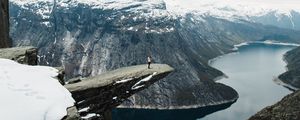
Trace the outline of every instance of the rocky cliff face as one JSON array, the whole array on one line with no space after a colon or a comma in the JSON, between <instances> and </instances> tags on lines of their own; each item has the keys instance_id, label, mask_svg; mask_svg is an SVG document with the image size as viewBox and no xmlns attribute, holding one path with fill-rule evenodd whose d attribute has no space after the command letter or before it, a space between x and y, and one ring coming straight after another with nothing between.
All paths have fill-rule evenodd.
<instances>
[{"instance_id":1,"label":"rocky cliff face","mask_svg":"<svg viewBox=\"0 0 300 120\"><path fill-rule=\"evenodd\" d=\"M230 21L209 16L200 16L192 14L188 14L184 16L179 16L171 14L166 10L166 5L162 2L140 1L120 3L115 1L106 3L102 5L81 3L72 0L66 3L64 1L56 2L43 2L39 1L35 3L22 5L16 3L12 3L10 8L11 18L11 35L13 38L15 46L31 45L39 47L39 64L55 66L63 66L66 71L67 78L94 76L110 70L126 66L133 65L142 64L146 62L146 57L150 54L156 63L164 63L168 64L177 70L165 79L156 83L148 89L136 94L128 101L123 105L129 107L168 108L178 108L182 106L202 106L225 103L236 100L238 96L236 92L231 88L222 84L216 83L212 80L223 73L213 68L208 65L208 60L218 56L232 51L234 44L254 40L276 39L287 42L296 42L300 35L298 31L289 30L272 27L245 21ZM43 12L39 11L42 7Z\"/></svg>"},{"instance_id":2,"label":"rocky cliff face","mask_svg":"<svg viewBox=\"0 0 300 120\"><path fill-rule=\"evenodd\" d=\"M300 118L300 91L297 91L293 93L289 95L288 95L282 99L282 100L275 104L271 106L265 108L250 118L249 120L299 120Z\"/></svg>"},{"instance_id":3,"label":"rocky cliff face","mask_svg":"<svg viewBox=\"0 0 300 120\"><path fill-rule=\"evenodd\" d=\"M0 29L1 27L0 32L0 48L5 48L10 47L11 43L9 37L9 13L8 4L8 0L0 0Z\"/></svg>"},{"instance_id":4,"label":"rocky cliff face","mask_svg":"<svg viewBox=\"0 0 300 120\"><path fill-rule=\"evenodd\" d=\"M285 59L288 64L287 66L288 70L288 71L284 73L279 76L279 79L286 84L286 86L290 88L295 90L300 89L300 56L300 47L297 48L292 50L286 53L284 57L285 57Z\"/></svg>"},{"instance_id":5,"label":"rocky cliff face","mask_svg":"<svg viewBox=\"0 0 300 120\"><path fill-rule=\"evenodd\" d=\"M146 63L145 65L141 65L122 68L115 70L103 73L103 74L88 78L80 82L64 85L72 94L73 98L77 101L75 106L79 111L80 115L83 119L85 116L89 116L91 120L92 119L101 118L105 117L105 112L111 112L112 109L119 105L129 97L134 94L148 87L155 82L165 77L174 70L174 69L167 65L163 64L156 64L152 65L151 69L148 69Z\"/></svg>"}]
</instances>

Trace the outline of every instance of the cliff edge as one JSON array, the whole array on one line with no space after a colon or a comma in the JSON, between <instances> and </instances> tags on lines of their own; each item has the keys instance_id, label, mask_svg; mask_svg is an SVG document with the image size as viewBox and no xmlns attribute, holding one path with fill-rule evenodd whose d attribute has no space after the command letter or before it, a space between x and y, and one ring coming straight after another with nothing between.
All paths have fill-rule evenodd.
<instances>
[{"instance_id":1,"label":"cliff edge","mask_svg":"<svg viewBox=\"0 0 300 120\"><path fill-rule=\"evenodd\" d=\"M88 120L99 119L111 119L111 110L120 104L132 95L148 87L155 82L165 77L170 73L174 71L174 69L168 65L164 64L152 64L150 69L148 69L146 64L140 65L120 68L115 70L109 71L102 74L91 77L80 79L76 79L73 81L69 81L64 87L71 92L72 96L76 102L74 106L68 108L68 115L63 118L65 120L90 119ZM37 49L33 47L16 47L10 48L0 49L0 58L3 58L13 60L23 64L37 65ZM63 76L57 76L61 83ZM59 75L63 75L63 71L59 70Z\"/></svg>"},{"instance_id":2,"label":"cliff edge","mask_svg":"<svg viewBox=\"0 0 300 120\"><path fill-rule=\"evenodd\" d=\"M107 118L105 113L109 113L112 109L119 105L129 97L134 94L146 88L155 82L165 77L174 70L173 68L168 65L164 64L155 64L151 65L151 69L148 69L146 64L140 65L120 68L115 70L104 73L93 77L86 78L83 80L75 83L64 85L71 93L76 102L75 105L82 119L87 119L85 118L94 119L109 119L109 114Z\"/></svg>"}]
</instances>

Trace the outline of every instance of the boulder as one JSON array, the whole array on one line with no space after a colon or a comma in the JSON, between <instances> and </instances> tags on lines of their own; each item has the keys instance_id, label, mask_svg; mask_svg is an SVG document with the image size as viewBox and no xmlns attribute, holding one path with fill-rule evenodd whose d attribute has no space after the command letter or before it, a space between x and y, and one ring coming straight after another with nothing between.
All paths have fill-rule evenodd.
<instances>
[{"instance_id":1,"label":"boulder","mask_svg":"<svg viewBox=\"0 0 300 120\"><path fill-rule=\"evenodd\" d=\"M25 47L18 47L8 48L0 49L0 58L4 58L13 60L18 62L22 64L35 65L37 65L38 60L37 56L38 50L37 52L37 48L29 46Z\"/></svg>"}]
</instances>

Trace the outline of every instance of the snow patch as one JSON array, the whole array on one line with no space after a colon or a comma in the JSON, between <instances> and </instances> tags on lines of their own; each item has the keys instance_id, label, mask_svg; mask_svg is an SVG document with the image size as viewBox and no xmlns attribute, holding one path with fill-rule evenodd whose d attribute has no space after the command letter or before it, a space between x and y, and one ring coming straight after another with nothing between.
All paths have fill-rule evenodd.
<instances>
[{"instance_id":1,"label":"snow patch","mask_svg":"<svg viewBox=\"0 0 300 120\"><path fill-rule=\"evenodd\" d=\"M129 31L133 30L133 27L130 27L126 30L131 30Z\"/></svg>"},{"instance_id":2,"label":"snow patch","mask_svg":"<svg viewBox=\"0 0 300 120\"><path fill-rule=\"evenodd\" d=\"M234 51L238 50L238 48L242 46L249 45L249 43L248 42L244 42L236 45L233 46L235 47L231 50L236 50Z\"/></svg>"},{"instance_id":3,"label":"snow patch","mask_svg":"<svg viewBox=\"0 0 300 120\"><path fill-rule=\"evenodd\" d=\"M144 85L138 85L140 86L135 86L131 89L133 90L136 90L141 88L145 86Z\"/></svg>"},{"instance_id":4,"label":"snow patch","mask_svg":"<svg viewBox=\"0 0 300 120\"><path fill-rule=\"evenodd\" d=\"M263 41L255 41L250 43L260 43L274 45L279 45L290 46L294 46L296 47L300 46L300 44L292 43L288 43L280 42L272 40L267 40Z\"/></svg>"},{"instance_id":5,"label":"snow patch","mask_svg":"<svg viewBox=\"0 0 300 120\"><path fill-rule=\"evenodd\" d=\"M111 99L116 100L117 100L118 97L116 96Z\"/></svg>"},{"instance_id":6,"label":"snow patch","mask_svg":"<svg viewBox=\"0 0 300 120\"><path fill-rule=\"evenodd\" d=\"M80 113L83 112L87 112L90 108L91 107L86 107L82 109L81 108L78 112Z\"/></svg>"},{"instance_id":7,"label":"snow patch","mask_svg":"<svg viewBox=\"0 0 300 120\"><path fill-rule=\"evenodd\" d=\"M83 119L87 119L97 116L101 116L98 114L94 113L90 113L85 116L81 117Z\"/></svg>"},{"instance_id":8,"label":"snow patch","mask_svg":"<svg viewBox=\"0 0 300 120\"><path fill-rule=\"evenodd\" d=\"M131 88L133 90L140 89L138 88L144 87L143 83L148 81L151 80L152 77L158 73L156 72L154 72L154 73L143 79L134 84Z\"/></svg>"},{"instance_id":9,"label":"snow patch","mask_svg":"<svg viewBox=\"0 0 300 120\"><path fill-rule=\"evenodd\" d=\"M52 120L57 120L63 118L67 113L66 109L71 106L73 106L75 101L73 99L70 92L59 83L55 78L58 74L58 70L50 67L42 66L33 66L23 65L7 59L0 59L0 91L1 97L0 104L1 108L0 111L2 119L11 120L20 120L24 119L29 120L45 120L43 119Z\"/></svg>"},{"instance_id":10,"label":"snow patch","mask_svg":"<svg viewBox=\"0 0 300 120\"><path fill-rule=\"evenodd\" d=\"M129 78L127 79L116 81L116 84L125 83L129 81L133 80L133 78Z\"/></svg>"}]
</instances>

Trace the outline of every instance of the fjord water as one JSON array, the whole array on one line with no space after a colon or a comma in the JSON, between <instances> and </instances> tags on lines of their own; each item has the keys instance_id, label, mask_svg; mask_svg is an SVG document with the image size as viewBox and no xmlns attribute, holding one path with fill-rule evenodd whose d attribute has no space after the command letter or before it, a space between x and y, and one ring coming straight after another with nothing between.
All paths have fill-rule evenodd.
<instances>
[{"instance_id":1,"label":"fjord water","mask_svg":"<svg viewBox=\"0 0 300 120\"><path fill-rule=\"evenodd\" d=\"M272 80L280 74L284 72L286 63L282 60L284 53L285 53L295 47L292 46L274 45L258 43L252 43L248 45L240 47L236 53L225 55L211 63L212 66L224 72L229 78L226 78L216 81L232 87L239 93L239 99L233 104L205 107L196 109L174 110L158 110L136 109L117 109L113 110L113 119L116 120L193 120L197 119L204 120L243 120L247 119L252 115L267 106L274 104L286 95L291 92L287 89L277 84Z\"/></svg>"},{"instance_id":2,"label":"fjord water","mask_svg":"<svg viewBox=\"0 0 300 120\"><path fill-rule=\"evenodd\" d=\"M240 47L237 53L233 54L229 54L213 62L212 66L224 72L229 78L225 78L218 81L219 82L227 85L232 87L237 91L239 95L239 100L230 107L224 110L216 112L205 117L200 120L243 120L247 119L254 114L265 107L273 104L280 100L286 95L290 93L289 90L277 84L272 80L285 71L285 66L286 64L283 60L283 54L295 47L290 46L276 45L265 44L259 43L252 43L252 44Z\"/></svg>"}]
</instances>

